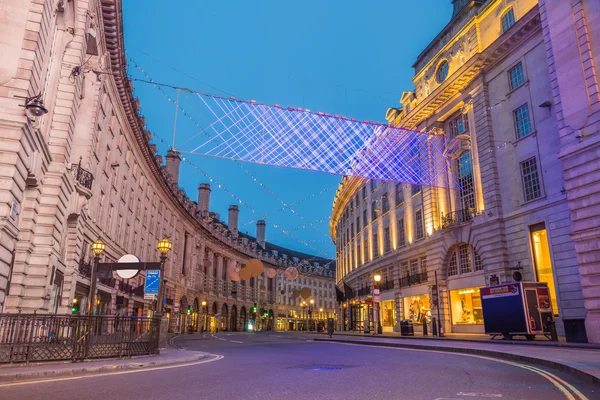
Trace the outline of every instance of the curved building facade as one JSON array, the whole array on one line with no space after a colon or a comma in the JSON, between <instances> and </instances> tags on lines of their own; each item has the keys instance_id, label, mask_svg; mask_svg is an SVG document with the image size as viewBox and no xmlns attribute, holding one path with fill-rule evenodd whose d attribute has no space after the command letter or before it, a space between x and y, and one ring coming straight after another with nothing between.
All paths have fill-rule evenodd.
<instances>
[{"instance_id":1,"label":"curved building facade","mask_svg":"<svg viewBox=\"0 0 600 400\"><path fill-rule=\"evenodd\" d=\"M559 334L570 340L586 340L585 323L587 314L576 246L572 239L573 223L561 161L556 156L561 152L560 109L553 104L553 74L549 69L548 46L543 25L543 11L536 0L456 1L451 20L415 61L414 90L402 94L401 106L387 110L386 118L390 125L428 133L431 142L443 148L447 158L444 181L451 184L434 187L350 178L343 178L334 202L330 227L337 251L337 282L345 285L348 301L342 304L345 329L362 330L372 319L371 302L374 273L382 276L379 319L385 331L399 330L399 320L412 320L417 330L437 319L447 333L485 333L479 288L513 281L513 273L519 271L525 281L548 282Z\"/></svg>"},{"instance_id":2,"label":"curved building facade","mask_svg":"<svg viewBox=\"0 0 600 400\"><path fill-rule=\"evenodd\" d=\"M174 244L166 263L166 310L173 331L209 329L240 330L250 327L281 330L305 328L310 308L310 319L326 319L335 311L334 261L278 247L266 241L264 222L258 221L256 238L238 232L238 206L230 205L227 223L210 210L210 184L199 184L197 202L188 198L179 186L179 153L170 150L164 160L157 152L126 73L121 0L96 0L73 2L46 0L28 0L1 4L0 36L11 40L2 43L3 60L0 66L0 133L1 147L0 190L0 310L10 313L86 313L89 292L92 257L90 245L100 238L106 245L101 261L115 261L125 254L134 254L144 261L158 261L157 242L165 236ZM155 305L143 298L144 275L126 281L114 276L99 279L95 308L98 314L151 316ZM256 257L279 272L273 279L262 275L247 281L233 282L231 272ZM304 308L293 292L304 287L311 288L313 303ZM285 279L282 271L291 266L298 268L301 276L293 282Z\"/></svg>"}]
</instances>

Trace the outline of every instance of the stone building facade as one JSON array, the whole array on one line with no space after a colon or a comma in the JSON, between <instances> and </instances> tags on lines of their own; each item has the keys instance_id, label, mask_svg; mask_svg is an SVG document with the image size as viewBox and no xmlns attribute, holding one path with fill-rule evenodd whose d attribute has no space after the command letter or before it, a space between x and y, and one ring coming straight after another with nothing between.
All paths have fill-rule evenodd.
<instances>
[{"instance_id":1,"label":"stone building facade","mask_svg":"<svg viewBox=\"0 0 600 400\"><path fill-rule=\"evenodd\" d=\"M0 4L0 157L0 311L11 313L85 313L90 283L91 244L99 238L107 244L102 261L115 261L125 254L134 254L144 261L158 261L157 242L166 236L173 242L165 271L167 307L171 328L176 331L190 325L197 329L246 329L256 305L256 320L265 329L288 329L303 311L297 298L292 299L283 274L284 269L293 266L300 271L300 280L312 285L315 304L325 317L334 313L334 261L280 248L266 241L264 221L258 224L256 238L240 234L237 229L238 207L230 206L227 223L221 222L216 214L209 212L210 185L200 183L197 202L188 198L179 186L179 153L170 150L164 163L155 146L126 73L121 5L121 0L7 0ZM127 281L114 277L99 280L96 309L99 314L152 316L152 303L143 299L143 274ZM273 279L262 276L235 283L230 272L256 257L279 272ZM41 115L37 100L42 100L47 112Z\"/></svg>"},{"instance_id":2,"label":"stone building facade","mask_svg":"<svg viewBox=\"0 0 600 400\"><path fill-rule=\"evenodd\" d=\"M598 203L592 195L598 154L593 145L598 129L597 84L591 56L591 42L600 47L597 27L586 31L598 17L598 7L582 1L571 10L570 2L526 0L455 0L452 19L415 61L414 91L403 93L400 108L390 108L385 116L390 125L428 133L432 144L442 147L447 160L444 182L435 187L344 178L335 198L330 228L337 250L337 280L351 287L356 297L344 305L345 324L351 329L361 329L367 312L373 275L376 271L384 276L381 298L385 306L380 315L386 330L397 329L399 320L412 319L419 330L423 321L441 320L446 333L484 333L480 287L513 281L513 272L520 271L524 281L541 281L549 283L558 334L572 341L599 341L596 313L598 309L598 238L593 221ZM572 117L577 119L582 144L566 124L561 102L562 85L570 95L574 90L569 71L576 71L581 83L569 106ZM577 17L587 13L587 23L582 16L574 26L587 34L577 48L573 27L566 28L557 21L571 18L571 12ZM574 53L569 56L553 57L555 45Z\"/></svg>"}]
</instances>

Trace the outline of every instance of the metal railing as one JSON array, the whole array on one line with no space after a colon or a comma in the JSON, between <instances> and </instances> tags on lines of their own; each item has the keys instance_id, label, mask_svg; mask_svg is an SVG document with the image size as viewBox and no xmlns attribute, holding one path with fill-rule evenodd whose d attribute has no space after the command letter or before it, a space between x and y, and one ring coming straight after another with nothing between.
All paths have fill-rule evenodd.
<instances>
[{"instance_id":1,"label":"metal railing","mask_svg":"<svg viewBox=\"0 0 600 400\"><path fill-rule=\"evenodd\" d=\"M408 287L414 285L425 283L429 280L428 279L427 272L423 272L421 273L415 274L400 278L400 287Z\"/></svg>"},{"instance_id":2,"label":"metal railing","mask_svg":"<svg viewBox=\"0 0 600 400\"><path fill-rule=\"evenodd\" d=\"M77 164L72 165L72 172L73 176L78 184L87 189L90 190L92 189L92 185L94 178L91 172L88 171L81 167L81 159L80 162Z\"/></svg>"},{"instance_id":3,"label":"metal railing","mask_svg":"<svg viewBox=\"0 0 600 400\"><path fill-rule=\"evenodd\" d=\"M74 362L86 359L124 357L129 357L138 355L157 354L160 325L160 318L105 316L47 315L26 314L0 314L0 363L13 363L69 360Z\"/></svg>"},{"instance_id":4,"label":"metal railing","mask_svg":"<svg viewBox=\"0 0 600 400\"><path fill-rule=\"evenodd\" d=\"M382 282L379 286L380 290L383 291L391 290L395 287L394 282L394 280L386 280L388 281Z\"/></svg>"},{"instance_id":5,"label":"metal railing","mask_svg":"<svg viewBox=\"0 0 600 400\"><path fill-rule=\"evenodd\" d=\"M79 263L78 267L78 271L82 276L90 278L91 276L91 263L87 262L85 262L82 258Z\"/></svg>"},{"instance_id":6,"label":"metal railing","mask_svg":"<svg viewBox=\"0 0 600 400\"><path fill-rule=\"evenodd\" d=\"M457 225L469 222L475 218L476 214L476 209L471 209L459 210L445 214L442 213L441 215L442 229L450 226Z\"/></svg>"}]
</instances>

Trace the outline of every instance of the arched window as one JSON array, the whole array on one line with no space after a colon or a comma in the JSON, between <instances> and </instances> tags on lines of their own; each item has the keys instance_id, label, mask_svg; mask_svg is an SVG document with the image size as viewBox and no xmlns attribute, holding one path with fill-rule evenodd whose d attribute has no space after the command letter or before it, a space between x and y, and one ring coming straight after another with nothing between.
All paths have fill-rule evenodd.
<instances>
[{"instance_id":1,"label":"arched window","mask_svg":"<svg viewBox=\"0 0 600 400\"><path fill-rule=\"evenodd\" d=\"M514 25L516 21L514 11L512 7L502 14L501 18L502 32L504 33Z\"/></svg>"},{"instance_id":2,"label":"arched window","mask_svg":"<svg viewBox=\"0 0 600 400\"><path fill-rule=\"evenodd\" d=\"M448 62L444 59L439 65L436 71L436 80L438 83L442 83L447 78L449 70L449 66Z\"/></svg>"},{"instance_id":3,"label":"arched window","mask_svg":"<svg viewBox=\"0 0 600 400\"><path fill-rule=\"evenodd\" d=\"M481 259L475 249L470 245L466 243L462 243L456 246L450 255L447 272L448 277L461 275L470 273L474 271L479 271L483 270L483 265Z\"/></svg>"},{"instance_id":4,"label":"arched window","mask_svg":"<svg viewBox=\"0 0 600 400\"><path fill-rule=\"evenodd\" d=\"M463 211L475 209L475 199L471 152L467 150L460 155L457 161L457 170L459 187L459 192L461 204Z\"/></svg>"}]
</instances>

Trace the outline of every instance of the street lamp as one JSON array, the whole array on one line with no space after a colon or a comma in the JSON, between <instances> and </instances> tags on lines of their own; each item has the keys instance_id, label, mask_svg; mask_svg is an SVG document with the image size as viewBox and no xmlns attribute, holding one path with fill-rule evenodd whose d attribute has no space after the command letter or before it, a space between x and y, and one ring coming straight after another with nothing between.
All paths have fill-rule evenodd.
<instances>
[{"instance_id":1,"label":"street lamp","mask_svg":"<svg viewBox=\"0 0 600 400\"><path fill-rule=\"evenodd\" d=\"M99 239L93 243L92 242L91 248L94 254L94 262L91 268L90 285L90 289L89 296L88 305L87 309L88 315L94 314L95 307L96 277L96 273L97 267L100 261L100 255L105 249L105 244Z\"/></svg>"},{"instance_id":2,"label":"street lamp","mask_svg":"<svg viewBox=\"0 0 600 400\"><path fill-rule=\"evenodd\" d=\"M312 315L312 306L314 305L315 301L312 297L309 301L310 302L309 311L309 317L310 315L309 323L313 320ZM310 329L310 324L309 326L309 331ZM316 331L316 327L315 325L315 329Z\"/></svg>"},{"instance_id":3,"label":"street lamp","mask_svg":"<svg viewBox=\"0 0 600 400\"><path fill-rule=\"evenodd\" d=\"M306 313L306 307L307 305L305 301L302 301L300 304L303 310L303 316L305 320L305 325L304 330L307 330L308 321L308 317Z\"/></svg>"},{"instance_id":4,"label":"street lamp","mask_svg":"<svg viewBox=\"0 0 600 400\"><path fill-rule=\"evenodd\" d=\"M376 305L376 320L376 324L377 334L382 334L382 328L380 322L379 301L375 301L377 295L378 298L379 294L380 288L381 275L378 273L376 273L373 278L375 282L375 285L373 299L374 305Z\"/></svg>"},{"instance_id":5,"label":"street lamp","mask_svg":"<svg viewBox=\"0 0 600 400\"><path fill-rule=\"evenodd\" d=\"M161 254L160 259L160 265L161 263L160 272L159 289L157 309L156 316L162 317L163 311L164 284L164 269L165 263L167 258L166 255L172 248L172 243L166 237L158 242L157 247Z\"/></svg>"},{"instance_id":6,"label":"street lamp","mask_svg":"<svg viewBox=\"0 0 600 400\"><path fill-rule=\"evenodd\" d=\"M208 305L207 307L208 302L205 300L204 299L201 303L203 308L203 323L202 332L203 332L208 329L206 326L207 317L208 309Z\"/></svg>"}]
</instances>

